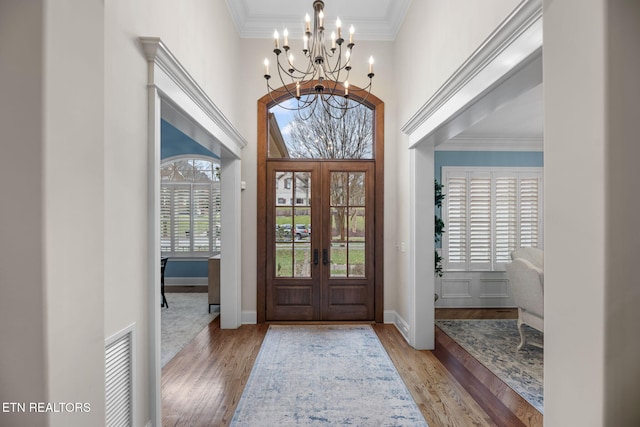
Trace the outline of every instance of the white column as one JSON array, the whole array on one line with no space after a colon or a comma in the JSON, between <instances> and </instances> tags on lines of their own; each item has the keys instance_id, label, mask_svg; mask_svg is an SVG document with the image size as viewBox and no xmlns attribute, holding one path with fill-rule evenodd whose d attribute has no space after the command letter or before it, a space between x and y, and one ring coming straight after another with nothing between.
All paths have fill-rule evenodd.
<instances>
[{"instance_id":1,"label":"white column","mask_svg":"<svg viewBox=\"0 0 640 427\"><path fill-rule=\"evenodd\" d=\"M575 1L544 1L544 100L545 122L544 138L545 198L545 275L544 420L546 426L603 426L605 347L605 224L608 207L605 193L606 169L605 37L605 0Z\"/></svg>"},{"instance_id":2,"label":"white column","mask_svg":"<svg viewBox=\"0 0 640 427\"><path fill-rule=\"evenodd\" d=\"M235 329L241 325L241 213L241 160L231 155L227 156L223 153L221 163L221 246L220 281L221 285L220 292L220 323L222 329Z\"/></svg>"},{"instance_id":3,"label":"white column","mask_svg":"<svg viewBox=\"0 0 640 427\"><path fill-rule=\"evenodd\" d=\"M148 272L150 289L148 293L149 315L149 332L148 336L149 354L149 399L151 420L153 425L161 425L161 317L161 291L159 285L161 281L160 264L161 245L160 240L160 196L161 178L160 173L161 151L161 98L156 86L149 86L148 97L149 114L148 133L149 170L148 179L148 243L149 247L148 256Z\"/></svg>"},{"instance_id":4,"label":"white column","mask_svg":"<svg viewBox=\"0 0 640 427\"><path fill-rule=\"evenodd\" d=\"M424 142L409 151L410 171L410 232L409 241L411 312L409 339L411 345L417 349L434 349L434 294L435 288L434 265L434 177L434 147L429 142Z\"/></svg>"}]
</instances>

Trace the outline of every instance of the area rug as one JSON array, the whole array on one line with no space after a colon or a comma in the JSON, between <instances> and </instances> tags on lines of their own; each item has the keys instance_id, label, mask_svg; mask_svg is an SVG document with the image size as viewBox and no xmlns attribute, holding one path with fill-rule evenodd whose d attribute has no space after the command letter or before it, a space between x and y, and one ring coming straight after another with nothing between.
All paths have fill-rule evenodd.
<instances>
[{"instance_id":1,"label":"area rug","mask_svg":"<svg viewBox=\"0 0 640 427\"><path fill-rule=\"evenodd\" d=\"M212 313L209 313L208 296L207 292L201 293L193 292L195 293L165 293L169 306L161 308L161 367L169 362L172 358L219 314L219 306L212 306Z\"/></svg>"},{"instance_id":2,"label":"area rug","mask_svg":"<svg viewBox=\"0 0 640 427\"><path fill-rule=\"evenodd\" d=\"M436 320L436 325L452 339L538 410L543 414L543 349L526 344L520 352L516 348L520 341L516 320ZM525 325L525 333L528 340L543 342L543 334Z\"/></svg>"},{"instance_id":3,"label":"area rug","mask_svg":"<svg viewBox=\"0 0 640 427\"><path fill-rule=\"evenodd\" d=\"M341 426L345 425L364 426L428 426L396 369L370 325L317 325L313 326L271 325L267 333L233 418L230 426Z\"/></svg>"}]
</instances>

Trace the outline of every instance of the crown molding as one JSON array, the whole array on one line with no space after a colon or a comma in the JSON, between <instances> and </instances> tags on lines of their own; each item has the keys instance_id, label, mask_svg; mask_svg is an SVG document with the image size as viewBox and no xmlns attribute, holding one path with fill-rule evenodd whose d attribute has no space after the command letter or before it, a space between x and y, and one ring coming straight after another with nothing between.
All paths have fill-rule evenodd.
<instances>
[{"instance_id":1,"label":"crown molding","mask_svg":"<svg viewBox=\"0 0 640 427\"><path fill-rule=\"evenodd\" d=\"M159 68L162 72L168 76L173 83L179 87L184 94L195 104L199 107L202 111L226 137L222 142L224 144L230 142L235 146L238 151L246 146L247 142L241 134L214 103L206 93L190 75L166 46L159 37L140 37L140 41L144 53L147 60ZM155 73L151 73L149 84L154 85Z\"/></svg>"},{"instance_id":2,"label":"crown molding","mask_svg":"<svg viewBox=\"0 0 640 427\"><path fill-rule=\"evenodd\" d=\"M515 67L540 50L542 45L542 0L523 0L514 11L502 23L413 116L400 129L410 137L410 146L414 147L423 140L428 137L450 118L467 106L485 90L495 84Z\"/></svg>"},{"instance_id":3,"label":"crown molding","mask_svg":"<svg viewBox=\"0 0 640 427\"><path fill-rule=\"evenodd\" d=\"M500 138L471 138L457 137L451 139L444 143L439 145L434 149L437 151L510 151L543 152L543 138L537 138L533 137L529 138L520 137L512 138L508 137Z\"/></svg>"},{"instance_id":4,"label":"crown molding","mask_svg":"<svg viewBox=\"0 0 640 427\"><path fill-rule=\"evenodd\" d=\"M225 0L239 37L244 38L269 39L273 38L274 24L276 29L288 28L294 35L299 29L302 38L302 16L295 14L280 13L276 16L271 14L252 14L250 9L245 0ZM396 37L412 0L390 0L384 12L377 18L366 18L350 14L340 13L341 20L355 26L356 30L356 40L379 41L393 41ZM332 21L336 18L332 15L327 15L327 19ZM309 12L313 11L309 7Z\"/></svg>"}]
</instances>

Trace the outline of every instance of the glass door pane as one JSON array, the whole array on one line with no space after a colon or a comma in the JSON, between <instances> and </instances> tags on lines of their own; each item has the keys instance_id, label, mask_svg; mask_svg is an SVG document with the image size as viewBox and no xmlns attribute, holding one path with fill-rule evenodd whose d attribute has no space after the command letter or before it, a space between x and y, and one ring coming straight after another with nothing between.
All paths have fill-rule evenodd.
<instances>
[{"instance_id":1,"label":"glass door pane","mask_svg":"<svg viewBox=\"0 0 640 427\"><path fill-rule=\"evenodd\" d=\"M311 182L311 173L294 171L274 171L275 193L275 214L274 269L275 277L304 278L311 277Z\"/></svg>"},{"instance_id":2,"label":"glass door pane","mask_svg":"<svg viewBox=\"0 0 640 427\"><path fill-rule=\"evenodd\" d=\"M366 189L364 172L330 172L330 205L329 210L331 229L331 239L330 252L331 266L330 277L365 277L366 267Z\"/></svg>"}]
</instances>

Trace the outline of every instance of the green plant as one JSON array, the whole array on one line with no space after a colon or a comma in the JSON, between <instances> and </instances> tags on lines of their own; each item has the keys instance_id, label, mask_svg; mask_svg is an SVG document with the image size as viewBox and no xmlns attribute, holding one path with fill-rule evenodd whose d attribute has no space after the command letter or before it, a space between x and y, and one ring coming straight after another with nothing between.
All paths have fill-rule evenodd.
<instances>
[{"instance_id":1,"label":"green plant","mask_svg":"<svg viewBox=\"0 0 640 427\"><path fill-rule=\"evenodd\" d=\"M434 228L435 230L434 243L438 244L441 240L442 235L445 231L444 229L445 225L442 219L436 214L434 217ZM434 178L434 203L436 208L440 209L442 206L442 202L445 196L442 192L444 186L438 182ZM443 259L440 255L437 250L434 249L434 272L438 277L442 277L443 273L443 269L442 264Z\"/></svg>"}]
</instances>

